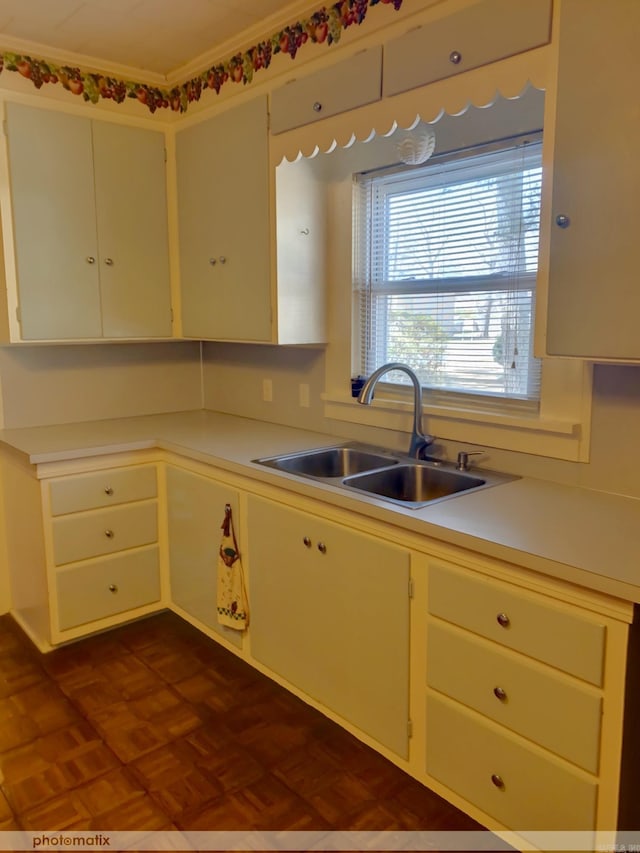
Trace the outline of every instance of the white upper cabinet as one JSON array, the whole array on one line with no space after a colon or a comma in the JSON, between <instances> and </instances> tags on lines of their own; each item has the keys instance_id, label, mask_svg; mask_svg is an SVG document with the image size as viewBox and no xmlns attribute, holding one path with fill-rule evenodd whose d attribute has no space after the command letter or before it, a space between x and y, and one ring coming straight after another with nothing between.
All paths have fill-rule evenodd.
<instances>
[{"instance_id":1,"label":"white upper cabinet","mask_svg":"<svg viewBox=\"0 0 640 853\"><path fill-rule=\"evenodd\" d=\"M350 110L381 98L382 46L377 46L358 53L348 59L306 77L292 80L271 94L271 132L275 134Z\"/></svg>"},{"instance_id":2,"label":"white upper cabinet","mask_svg":"<svg viewBox=\"0 0 640 853\"><path fill-rule=\"evenodd\" d=\"M176 133L182 334L188 338L288 344L321 343L324 339L324 214L321 200L325 191L304 167L285 163L276 169L270 167L267 102L266 95L245 101Z\"/></svg>"},{"instance_id":3,"label":"white upper cabinet","mask_svg":"<svg viewBox=\"0 0 640 853\"><path fill-rule=\"evenodd\" d=\"M563 0L560 9L559 54L551 218L548 301L546 323L546 351L550 355L631 361L640 360L640 337L637 319L640 313L638 213L640 194L640 115L637 92L640 69L637 35L640 29L640 4L635 0L617 0L613 3L603 3L598 0Z\"/></svg>"},{"instance_id":4,"label":"white upper cabinet","mask_svg":"<svg viewBox=\"0 0 640 853\"><path fill-rule=\"evenodd\" d=\"M549 43L551 28L551 0L483 0L469 7L414 29L384 45L383 97L391 96L504 58Z\"/></svg>"},{"instance_id":5,"label":"white upper cabinet","mask_svg":"<svg viewBox=\"0 0 640 853\"><path fill-rule=\"evenodd\" d=\"M10 340L48 340L169 337L172 333L164 151L164 134L11 103L7 105L7 137L10 198L2 220L12 222L13 246L5 229L5 254L15 262L16 307L19 313L19 332L10 333ZM7 274L8 289L13 285Z\"/></svg>"}]
</instances>

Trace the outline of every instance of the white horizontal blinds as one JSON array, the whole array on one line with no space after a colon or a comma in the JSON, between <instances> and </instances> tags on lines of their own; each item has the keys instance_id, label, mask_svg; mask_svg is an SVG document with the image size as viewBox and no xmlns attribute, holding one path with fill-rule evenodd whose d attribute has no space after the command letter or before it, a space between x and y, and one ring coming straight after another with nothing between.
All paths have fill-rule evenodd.
<instances>
[{"instance_id":1,"label":"white horizontal blinds","mask_svg":"<svg viewBox=\"0 0 640 853\"><path fill-rule=\"evenodd\" d=\"M358 254L355 281L360 322L360 372L366 374L387 361L402 361L415 369L423 385L442 390L525 400L539 399L540 363L532 357L532 333L537 265L541 178L541 139L530 136L523 140L431 160L425 166L390 170L357 176L356 242Z\"/></svg>"}]
</instances>

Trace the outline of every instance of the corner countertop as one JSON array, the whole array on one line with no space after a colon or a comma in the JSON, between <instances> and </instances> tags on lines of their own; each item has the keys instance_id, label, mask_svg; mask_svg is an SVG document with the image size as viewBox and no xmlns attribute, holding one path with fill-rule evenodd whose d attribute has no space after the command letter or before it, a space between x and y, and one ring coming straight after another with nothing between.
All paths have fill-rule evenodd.
<instances>
[{"instance_id":1,"label":"corner countertop","mask_svg":"<svg viewBox=\"0 0 640 853\"><path fill-rule=\"evenodd\" d=\"M32 465L153 448L158 448L330 503L366 517L518 565L555 578L629 602L640 602L640 500L633 498L524 477L473 493L464 494L415 510L370 497L355 495L325 483L306 479L254 464L251 459L348 442L335 436L203 410L194 411L18 429L0 430L0 444L26 456Z\"/></svg>"}]
</instances>

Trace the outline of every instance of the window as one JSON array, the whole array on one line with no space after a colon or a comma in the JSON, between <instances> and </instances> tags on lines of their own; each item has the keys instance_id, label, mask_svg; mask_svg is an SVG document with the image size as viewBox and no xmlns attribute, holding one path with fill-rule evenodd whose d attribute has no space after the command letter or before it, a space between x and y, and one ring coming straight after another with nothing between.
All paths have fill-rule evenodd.
<instances>
[{"instance_id":1,"label":"window","mask_svg":"<svg viewBox=\"0 0 640 853\"><path fill-rule=\"evenodd\" d=\"M532 346L541 192L541 134L537 134L434 158L421 167L396 167L355 176L355 312L359 345L357 372L367 375L384 362L401 361L414 368L422 384L445 394L482 395L485 406L492 397L500 401L522 401L521 405L536 407L540 396L540 362L533 357ZM388 381L404 383L408 377L401 373L387 376Z\"/></svg>"}]
</instances>

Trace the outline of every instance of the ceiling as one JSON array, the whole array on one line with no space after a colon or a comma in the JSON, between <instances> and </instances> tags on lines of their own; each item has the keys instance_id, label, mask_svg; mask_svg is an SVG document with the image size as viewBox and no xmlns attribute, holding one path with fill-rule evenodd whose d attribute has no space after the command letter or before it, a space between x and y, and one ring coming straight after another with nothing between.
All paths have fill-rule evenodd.
<instances>
[{"instance_id":1,"label":"ceiling","mask_svg":"<svg viewBox=\"0 0 640 853\"><path fill-rule=\"evenodd\" d=\"M324 4L311 0L0 0L0 49L30 54L36 57L94 67L106 71L123 66L137 72L140 80L163 78L169 81L180 76L181 71L200 63L201 67L225 58L276 32L287 24L296 22L304 12L310 13Z\"/></svg>"}]
</instances>

